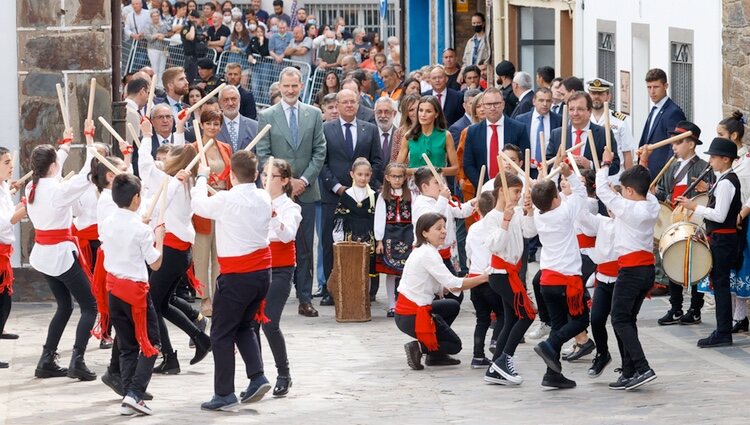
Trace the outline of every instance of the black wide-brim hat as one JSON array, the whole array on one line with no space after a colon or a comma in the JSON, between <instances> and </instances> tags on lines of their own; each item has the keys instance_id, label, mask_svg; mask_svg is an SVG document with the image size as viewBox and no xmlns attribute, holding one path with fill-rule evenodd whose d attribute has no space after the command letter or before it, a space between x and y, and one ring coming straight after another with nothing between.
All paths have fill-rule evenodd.
<instances>
[{"instance_id":1,"label":"black wide-brim hat","mask_svg":"<svg viewBox=\"0 0 750 425\"><path fill-rule=\"evenodd\" d=\"M700 139L701 131L699 127L695 124L689 121L679 121L674 130L668 132L668 134L673 135L678 135L689 131L693 132L691 138L695 140L696 145L702 145L702 141Z\"/></svg>"},{"instance_id":2,"label":"black wide-brim hat","mask_svg":"<svg viewBox=\"0 0 750 425\"><path fill-rule=\"evenodd\" d=\"M709 155L727 157L733 159L738 158L737 153L737 145L729 139L718 137L713 139L709 148L705 153Z\"/></svg>"}]
</instances>

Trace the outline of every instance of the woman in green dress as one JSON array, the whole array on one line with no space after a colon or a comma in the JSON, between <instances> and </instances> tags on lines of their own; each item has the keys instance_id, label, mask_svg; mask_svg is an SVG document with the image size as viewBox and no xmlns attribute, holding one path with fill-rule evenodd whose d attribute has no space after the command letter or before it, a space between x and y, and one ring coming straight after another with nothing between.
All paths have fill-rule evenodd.
<instances>
[{"instance_id":1,"label":"woman in green dress","mask_svg":"<svg viewBox=\"0 0 750 425\"><path fill-rule=\"evenodd\" d=\"M401 141L397 162L408 164L408 171L411 175L417 168L427 165L422 156L425 153L436 168L442 168L443 176L456 176L459 167L455 144L451 135L447 130L446 120L439 102L435 96L423 96L419 101L417 115L417 121Z\"/></svg>"}]
</instances>

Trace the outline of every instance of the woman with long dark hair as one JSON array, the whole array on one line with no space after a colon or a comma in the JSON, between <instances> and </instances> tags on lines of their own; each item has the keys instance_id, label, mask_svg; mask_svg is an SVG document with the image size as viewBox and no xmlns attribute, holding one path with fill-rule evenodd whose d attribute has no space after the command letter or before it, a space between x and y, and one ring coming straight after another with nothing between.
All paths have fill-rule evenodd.
<instances>
[{"instance_id":1,"label":"woman with long dark hair","mask_svg":"<svg viewBox=\"0 0 750 425\"><path fill-rule=\"evenodd\" d=\"M422 166L427 165L422 155L426 154L434 166L442 168L443 175L452 176L458 172L458 162L455 145L452 136L447 130L446 120L437 97L433 96L424 96L419 100L417 114L417 121L401 141L397 162L408 164L410 173Z\"/></svg>"},{"instance_id":2,"label":"woman with long dark hair","mask_svg":"<svg viewBox=\"0 0 750 425\"><path fill-rule=\"evenodd\" d=\"M322 87L316 95L314 104L318 107L322 104L323 98L328 94L333 93L337 93L341 88L339 75L335 70L330 70L325 73Z\"/></svg>"}]
</instances>

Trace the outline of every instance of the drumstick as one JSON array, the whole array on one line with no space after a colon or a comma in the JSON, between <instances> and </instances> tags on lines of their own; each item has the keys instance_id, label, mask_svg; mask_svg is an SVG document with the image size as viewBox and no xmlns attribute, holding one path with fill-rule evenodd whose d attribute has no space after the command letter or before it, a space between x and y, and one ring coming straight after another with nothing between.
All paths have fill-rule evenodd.
<instances>
[{"instance_id":1,"label":"drumstick","mask_svg":"<svg viewBox=\"0 0 750 425\"><path fill-rule=\"evenodd\" d=\"M178 119L184 119L184 117L188 116L200 107L205 103L211 98L217 95L226 85L226 83L222 83L192 106L182 111L178 115Z\"/></svg>"},{"instance_id":2,"label":"drumstick","mask_svg":"<svg viewBox=\"0 0 750 425\"><path fill-rule=\"evenodd\" d=\"M153 214L157 202L161 196L162 192L164 192L168 186L170 175L165 175L157 191L153 196L149 205L149 208L143 218L150 219Z\"/></svg>"},{"instance_id":3,"label":"drumstick","mask_svg":"<svg viewBox=\"0 0 750 425\"><path fill-rule=\"evenodd\" d=\"M669 159L669 160L664 166L653 180L649 186L649 190L651 190L655 187L658 182L666 172L671 165L676 159L678 157L674 156Z\"/></svg>"},{"instance_id":4,"label":"drumstick","mask_svg":"<svg viewBox=\"0 0 750 425\"><path fill-rule=\"evenodd\" d=\"M266 126L260 131L258 133L254 139L243 149L250 152L254 146L260 141L271 128L271 124L266 124Z\"/></svg>"},{"instance_id":5,"label":"drumstick","mask_svg":"<svg viewBox=\"0 0 750 425\"><path fill-rule=\"evenodd\" d=\"M587 143L584 141L582 141L568 149L565 150L565 154L570 153L571 153L577 149L581 148Z\"/></svg>"},{"instance_id":6,"label":"drumstick","mask_svg":"<svg viewBox=\"0 0 750 425\"><path fill-rule=\"evenodd\" d=\"M138 133L135 129L135 128L131 123L127 123L127 128L130 133L131 137L132 137L137 148L140 148L140 143Z\"/></svg>"},{"instance_id":7,"label":"drumstick","mask_svg":"<svg viewBox=\"0 0 750 425\"><path fill-rule=\"evenodd\" d=\"M90 93L89 98L88 109L87 120L92 120L93 114L93 110L95 97L96 87L96 78L92 78L90 84Z\"/></svg>"},{"instance_id":8,"label":"drumstick","mask_svg":"<svg viewBox=\"0 0 750 425\"><path fill-rule=\"evenodd\" d=\"M96 159L112 172L117 176L123 172L116 167L96 150L94 147L90 147L89 150Z\"/></svg>"},{"instance_id":9,"label":"drumstick","mask_svg":"<svg viewBox=\"0 0 750 425\"><path fill-rule=\"evenodd\" d=\"M423 159L432 173L434 177L441 186L443 185L442 179L426 153L423 153L422 156Z\"/></svg>"},{"instance_id":10,"label":"drumstick","mask_svg":"<svg viewBox=\"0 0 750 425\"><path fill-rule=\"evenodd\" d=\"M156 78L152 76L150 83L146 108L145 115L148 118L150 118L152 107L153 109L156 84Z\"/></svg>"},{"instance_id":11,"label":"drumstick","mask_svg":"<svg viewBox=\"0 0 750 425\"><path fill-rule=\"evenodd\" d=\"M687 132L679 134L669 138L653 144L647 145L647 150L652 151L659 148L681 140L686 138L692 136L693 133L691 131L687 131Z\"/></svg>"},{"instance_id":12,"label":"drumstick","mask_svg":"<svg viewBox=\"0 0 750 425\"><path fill-rule=\"evenodd\" d=\"M498 155L497 160L499 168L499 174L501 178L501 182L504 196L505 206L506 206L510 203L510 199L508 189L507 180L505 174L505 167L502 155Z\"/></svg>"},{"instance_id":13,"label":"drumstick","mask_svg":"<svg viewBox=\"0 0 750 425\"><path fill-rule=\"evenodd\" d=\"M58 101L61 109L61 113L66 131L70 127L69 118L67 112L67 105L65 101L64 96L63 90L61 84L57 83L56 88L58 97Z\"/></svg>"},{"instance_id":14,"label":"drumstick","mask_svg":"<svg viewBox=\"0 0 750 425\"><path fill-rule=\"evenodd\" d=\"M513 169L520 175L524 175L525 174L524 170L515 163L505 152L501 150L500 152L499 150L499 155L503 157L503 160L508 162Z\"/></svg>"},{"instance_id":15,"label":"drumstick","mask_svg":"<svg viewBox=\"0 0 750 425\"><path fill-rule=\"evenodd\" d=\"M480 170L480 174L478 182L478 189L477 187L475 198L478 198L481 193L481 188L483 187L485 176L486 170L486 166L484 165L483 164Z\"/></svg>"},{"instance_id":16,"label":"drumstick","mask_svg":"<svg viewBox=\"0 0 750 425\"><path fill-rule=\"evenodd\" d=\"M267 165L266 178L264 182L264 184L266 191L270 192L270 188L273 177L273 165L274 157L270 155L266 163Z\"/></svg>"},{"instance_id":17,"label":"drumstick","mask_svg":"<svg viewBox=\"0 0 750 425\"><path fill-rule=\"evenodd\" d=\"M590 149L594 164L595 170L595 171L599 172L600 164L599 159L592 131L590 129L588 132L588 140Z\"/></svg>"},{"instance_id":18,"label":"drumstick","mask_svg":"<svg viewBox=\"0 0 750 425\"><path fill-rule=\"evenodd\" d=\"M526 192L530 191L531 182L530 173L530 149L526 147L525 151L524 170L524 175L526 186Z\"/></svg>"},{"instance_id":19,"label":"drumstick","mask_svg":"<svg viewBox=\"0 0 750 425\"><path fill-rule=\"evenodd\" d=\"M203 149L199 151L197 156L192 159L191 161L184 169L188 171L195 167L195 166L200 160L200 156L203 155L206 150L214 144L214 139L210 139L203 148Z\"/></svg>"},{"instance_id":20,"label":"drumstick","mask_svg":"<svg viewBox=\"0 0 750 425\"><path fill-rule=\"evenodd\" d=\"M101 116L100 117L99 115L98 120L102 125L118 142L127 144L127 143L111 125Z\"/></svg>"},{"instance_id":21,"label":"drumstick","mask_svg":"<svg viewBox=\"0 0 750 425\"><path fill-rule=\"evenodd\" d=\"M610 113L608 101L604 103L605 126L605 133L606 149L611 151L611 134ZM598 166L597 169L598 171Z\"/></svg>"},{"instance_id":22,"label":"drumstick","mask_svg":"<svg viewBox=\"0 0 750 425\"><path fill-rule=\"evenodd\" d=\"M544 137L544 132L540 130L539 134L540 146L542 152L541 153L542 166L541 173L543 178L547 177L547 165L548 167L546 156L546 145Z\"/></svg>"},{"instance_id":23,"label":"drumstick","mask_svg":"<svg viewBox=\"0 0 750 425\"><path fill-rule=\"evenodd\" d=\"M581 175L579 168L572 153L568 152L567 155L568 161L569 159L570 164L574 171L576 175L580 177Z\"/></svg>"}]
</instances>

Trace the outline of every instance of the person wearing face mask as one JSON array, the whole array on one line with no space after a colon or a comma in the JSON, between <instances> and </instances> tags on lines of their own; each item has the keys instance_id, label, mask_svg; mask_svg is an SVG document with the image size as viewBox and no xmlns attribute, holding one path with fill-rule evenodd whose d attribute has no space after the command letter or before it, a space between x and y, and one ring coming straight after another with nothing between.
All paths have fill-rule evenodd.
<instances>
[{"instance_id":1,"label":"person wearing face mask","mask_svg":"<svg viewBox=\"0 0 750 425\"><path fill-rule=\"evenodd\" d=\"M462 60L463 65L477 65L489 61L490 57L490 49L489 42L486 36L485 27L486 21L485 16L482 12L477 12L472 15L471 22L472 27L474 30L474 35L467 41Z\"/></svg>"},{"instance_id":2,"label":"person wearing face mask","mask_svg":"<svg viewBox=\"0 0 750 425\"><path fill-rule=\"evenodd\" d=\"M324 41L317 51L317 66L325 69L329 68L340 67L340 46L337 46L334 32L329 29L324 32Z\"/></svg>"}]
</instances>

